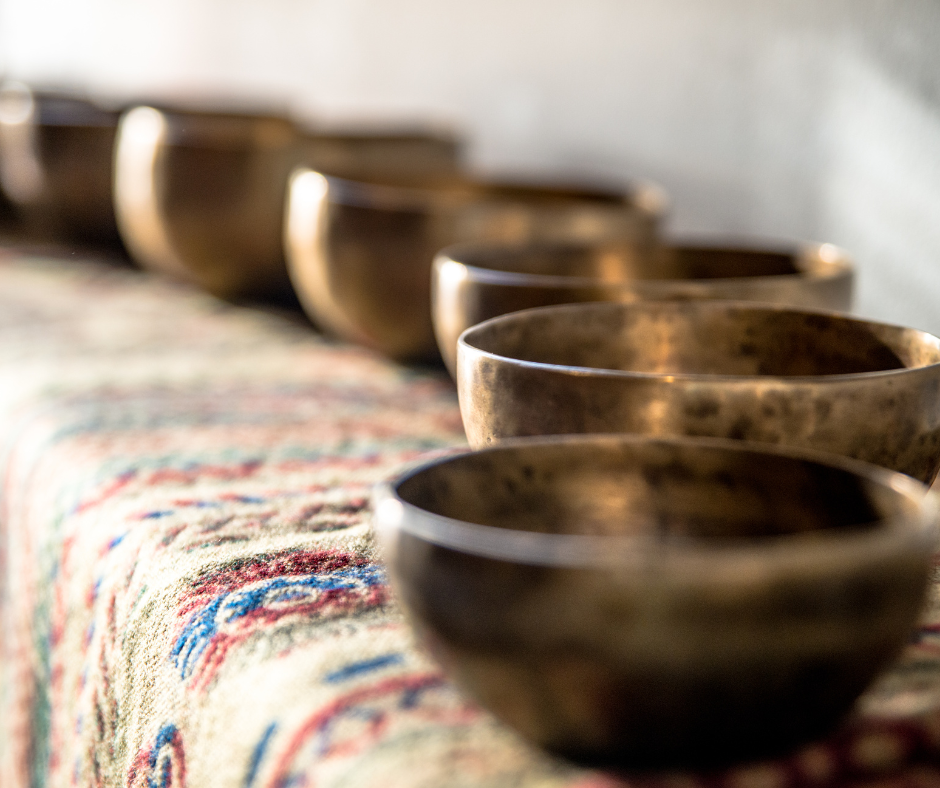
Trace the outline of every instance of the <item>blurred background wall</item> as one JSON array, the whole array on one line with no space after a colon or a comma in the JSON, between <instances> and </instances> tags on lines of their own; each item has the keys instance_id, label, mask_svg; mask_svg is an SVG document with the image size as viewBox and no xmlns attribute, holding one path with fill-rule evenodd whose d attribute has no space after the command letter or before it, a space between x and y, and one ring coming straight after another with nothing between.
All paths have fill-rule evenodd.
<instances>
[{"instance_id":1,"label":"blurred background wall","mask_svg":"<svg viewBox=\"0 0 940 788\"><path fill-rule=\"evenodd\" d=\"M935 0L476 0L459 3L454 0L0 0L0 72L45 85L81 85L113 98L226 95L272 102L303 116L343 122L365 118L392 121L426 119L467 129L472 162L486 169L624 177L646 176L662 183L673 197L672 229L679 232L743 233L833 241L853 251L860 265L859 312L940 332L940 4Z\"/></svg>"}]
</instances>

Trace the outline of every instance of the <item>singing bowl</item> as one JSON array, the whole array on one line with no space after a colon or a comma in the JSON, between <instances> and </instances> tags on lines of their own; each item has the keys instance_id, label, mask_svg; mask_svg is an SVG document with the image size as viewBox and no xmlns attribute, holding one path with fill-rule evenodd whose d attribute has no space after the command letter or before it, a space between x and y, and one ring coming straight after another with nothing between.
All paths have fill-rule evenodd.
<instances>
[{"instance_id":1,"label":"singing bowl","mask_svg":"<svg viewBox=\"0 0 940 788\"><path fill-rule=\"evenodd\" d=\"M395 592L422 642L461 688L529 740L553 752L585 763L645 767L708 766L780 754L831 730L873 678L901 650L921 610L936 541L937 499L914 479L854 461L729 441L621 436L568 436L521 441L433 462L375 490L374 519Z\"/></svg>"},{"instance_id":2,"label":"singing bowl","mask_svg":"<svg viewBox=\"0 0 940 788\"><path fill-rule=\"evenodd\" d=\"M91 101L74 94L35 91L20 83L7 83L0 90L0 187L16 209L25 230L32 235L48 240L117 244L119 240L112 203L112 152L119 113L100 107Z\"/></svg>"},{"instance_id":3,"label":"singing bowl","mask_svg":"<svg viewBox=\"0 0 940 788\"><path fill-rule=\"evenodd\" d=\"M847 253L828 243L782 249L770 246L662 245L649 249L632 245L592 244L533 245L518 247L488 244L467 244L443 250L435 258L432 276L432 319L439 350L450 372L455 374L457 341L463 330L492 317L539 306L596 301L628 302L643 299L720 299L767 302L800 307L848 311L851 307L854 270Z\"/></svg>"},{"instance_id":4,"label":"singing bowl","mask_svg":"<svg viewBox=\"0 0 940 788\"><path fill-rule=\"evenodd\" d=\"M516 436L608 432L728 438L816 449L874 463L931 483L940 465L940 339L924 332L829 313L722 301L651 301L627 304L599 303L544 307L496 317L465 331L458 343L457 383L462 417L471 447L481 447Z\"/></svg>"},{"instance_id":5,"label":"singing bowl","mask_svg":"<svg viewBox=\"0 0 940 788\"><path fill-rule=\"evenodd\" d=\"M285 242L291 278L297 293L310 318L321 327L348 340L365 344L399 360L429 360L438 358L431 318L430 276L435 252L457 241L484 240L508 241L628 239L639 246L652 245L665 203L657 187L638 187L630 193L585 189L488 182L465 176L395 179L376 177L368 181L332 177L312 169L300 169L291 177L285 231Z\"/></svg>"},{"instance_id":6,"label":"singing bowl","mask_svg":"<svg viewBox=\"0 0 940 788\"><path fill-rule=\"evenodd\" d=\"M196 284L221 298L280 298L290 292L281 245L283 195L289 173L299 160L297 131L289 120L271 115L164 110L146 106L133 108L121 118L115 145L114 197L118 224L127 248L141 266Z\"/></svg>"}]
</instances>

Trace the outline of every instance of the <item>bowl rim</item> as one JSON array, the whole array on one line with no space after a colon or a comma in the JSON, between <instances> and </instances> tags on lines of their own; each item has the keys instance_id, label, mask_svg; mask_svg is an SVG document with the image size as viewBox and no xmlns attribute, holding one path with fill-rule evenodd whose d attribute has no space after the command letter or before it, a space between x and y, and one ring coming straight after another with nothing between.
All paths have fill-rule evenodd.
<instances>
[{"instance_id":1,"label":"bowl rim","mask_svg":"<svg viewBox=\"0 0 940 788\"><path fill-rule=\"evenodd\" d=\"M940 337L919 329L856 317L846 313L833 310L793 308L789 306L750 301L715 299L675 299L641 300L627 302L605 301L573 303L530 308L497 316L469 327L460 334L457 344L458 378L461 357L468 352L513 366L546 371L576 377L594 377L633 380L700 383L713 382L751 384L757 381L765 382L826 384L846 383L884 377L917 374L940 370L940 361L916 366L864 372L811 375L738 375L722 373L662 372L646 372L574 365L555 364L516 358L481 348L470 343L474 332L481 331L497 323L523 319L531 313L546 313L552 311L578 311L592 309L639 309L670 304L699 309L714 309L805 314L846 322L882 327L894 331L912 332L932 344L940 353Z\"/></svg>"},{"instance_id":2,"label":"bowl rim","mask_svg":"<svg viewBox=\"0 0 940 788\"><path fill-rule=\"evenodd\" d=\"M887 545L911 542L934 550L940 536L940 494L910 476L861 461L819 451L730 439L606 434L555 435L508 439L487 448L417 462L393 479L374 486L372 496L373 528L382 541L395 532L403 532L434 545L485 558L529 565L577 569L587 567L627 568L655 564L680 566L689 571L715 572L715 566L732 562L756 567L768 563L810 567L848 555L860 557L882 552ZM703 540L674 538L666 542L643 536L608 536L530 532L474 523L433 513L403 499L398 490L406 481L432 469L473 456L569 445L592 446L600 443L618 445L664 445L698 447L710 451L762 454L843 470L870 483L889 488L918 505L917 515L909 516L902 514L877 521L877 528L851 527L804 534L785 534L750 540Z\"/></svg>"},{"instance_id":3,"label":"bowl rim","mask_svg":"<svg viewBox=\"0 0 940 788\"><path fill-rule=\"evenodd\" d=\"M118 133L122 134L129 124L128 118L137 118L142 112L151 113L159 120L162 130L160 138L154 143L159 149L168 150L185 149L214 151L236 149L252 150L268 148L281 149L294 149L300 139L296 125L287 114L270 113L208 108L202 109L171 106L158 102L128 104L120 113L117 123ZM258 136L264 130L274 131L267 138Z\"/></svg>"},{"instance_id":4,"label":"bowl rim","mask_svg":"<svg viewBox=\"0 0 940 788\"><path fill-rule=\"evenodd\" d=\"M644 197L648 190L661 188L643 180L620 184L611 184L568 181L535 180L489 177L466 172L446 173L441 185L435 185L432 178L427 185L387 182L381 179L351 178L331 174L303 164L294 170L292 177L308 171L322 176L328 185L330 202L353 207L420 212L446 211L481 203L512 203L512 199L499 196L501 191L537 194L556 194L567 198L566 203L598 210L623 210L652 221L664 219L666 207ZM481 197L461 189L461 185L482 189ZM445 182L448 178L456 178L458 189Z\"/></svg>"},{"instance_id":5,"label":"bowl rim","mask_svg":"<svg viewBox=\"0 0 940 788\"><path fill-rule=\"evenodd\" d=\"M22 103L20 111L12 114L0 110L0 128L23 127L39 132L51 129L103 129L112 133L118 124L120 112L104 105L89 94L76 89L38 87L16 80L0 80L0 98L10 97ZM62 111L67 105L72 111Z\"/></svg>"},{"instance_id":6,"label":"bowl rim","mask_svg":"<svg viewBox=\"0 0 940 788\"><path fill-rule=\"evenodd\" d=\"M708 240L702 241L690 238L662 244L661 248L686 251L730 252L748 254L778 254L792 258L797 269L796 273L708 278L677 278L671 279L634 277L617 280L608 280L587 276L529 273L502 268L490 268L459 258L466 256L472 259L475 254L504 253L509 259L528 250L536 250L553 255L604 247L605 243L581 242L522 244L504 244L488 242L464 242L445 247L434 258L434 271L438 271L448 264L459 266L467 272L467 278L474 283L510 287L541 287L563 289L575 289L583 287L598 287L612 291L619 290L643 293L667 292L676 288L741 283L755 284L797 281L825 282L851 279L855 272L854 262L847 251L833 244L824 242L795 242L776 244L756 239L730 238L723 241Z\"/></svg>"},{"instance_id":7,"label":"bowl rim","mask_svg":"<svg viewBox=\"0 0 940 788\"><path fill-rule=\"evenodd\" d=\"M314 143L321 142L333 142L359 144L384 143L426 144L454 149L455 155L464 141L457 133L448 133L445 129L432 126L423 127L419 124L396 125L398 124L327 125L307 124L296 120L298 131L303 140Z\"/></svg>"}]
</instances>

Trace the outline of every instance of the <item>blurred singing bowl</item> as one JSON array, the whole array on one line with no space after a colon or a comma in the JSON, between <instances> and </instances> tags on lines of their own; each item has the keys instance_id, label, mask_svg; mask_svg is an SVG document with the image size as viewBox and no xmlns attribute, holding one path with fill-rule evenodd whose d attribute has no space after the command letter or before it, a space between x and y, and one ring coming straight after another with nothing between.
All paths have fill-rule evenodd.
<instances>
[{"instance_id":1,"label":"blurred singing bowl","mask_svg":"<svg viewBox=\"0 0 940 788\"><path fill-rule=\"evenodd\" d=\"M458 685L532 742L580 762L645 767L714 765L779 754L831 730L873 678L903 647L922 607L936 541L937 503L933 494L911 478L841 458L730 441L622 436L568 436L524 441L433 462L375 491L374 520L397 596L422 641Z\"/></svg>"},{"instance_id":2,"label":"blurred singing bowl","mask_svg":"<svg viewBox=\"0 0 940 788\"><path fill-rule=\"evenodd\" d=\"M445 249L436 256L432 276L432 319L440 352L451 373L455 374L457 341L462 331L487 319L523 309L567 303L598 301L628 302L643 299L719 299L769 302L791 306L847 311L851 306L854 269L846 253L829 243L781 249L766 245L665 245L647 249L632 245L596 243L517 246L466 244Z\"/></svg>"},{"instance_id":3,"label":"blurred singing bowl","mask_svg":"<svg viewBox=\"0 0 940 788\"><path fill-rule=\"evenodd\" d=\"M115 148L114 196L117 219L127 248L141 266L194 283L222 298L278 298L291 293L281 243L284 192L290 171L300 159L298 132L289 120L273 115L165 110L144 106L132 109L121 118Z\"/></svg>"},{"instance_id":4,"label":"blurred singing bowl","mask_svg":"<svg viewBox=\"0 0 940 788\"><path fill-rule=\"evenodd\" d=\"M430 273L435 253L443 247L459 241L492 240L514 243L536 240L590 240L621 238L642 246L653 244L665 201L657 187L645 186L625 192L486 182L465 177L353 180L331 177L315 170L301 169L291 177L285 231L285 241L291 277L300 300L315 323L344 338L365 344L399 360L430 360L438 357L431 319Z\"/></svg>"},{"instance_id":5,"label":"blurred singing bowl","mask_svg":"<svg viewBox=\"0 0 940 788\"><path fill-rule=\"evenodd\" d=\"M543 307L497 317L465 331L458 343L457 384L462 415L470 445L478 448L513 436L608 432L729 438L816 449L874 463L930 483L940 467L940 339L924 332L832 314L739 302L704 301L604 303Z\"/></svg>"},{"instance_id":6,"label":"blurred singing bowl","mask_svg":"<svg viewBox=\"0 0 940 788\"><path fill-rule=\"evenodd\" d=\"M99 107L91 101L74 94L37 91L18 83L7 83L0 88L0 187L19 213L26 231L42 239L111 244L119 243L112 201L111 175L113 146L119 113Z\"/></svg>"}]
</instances>

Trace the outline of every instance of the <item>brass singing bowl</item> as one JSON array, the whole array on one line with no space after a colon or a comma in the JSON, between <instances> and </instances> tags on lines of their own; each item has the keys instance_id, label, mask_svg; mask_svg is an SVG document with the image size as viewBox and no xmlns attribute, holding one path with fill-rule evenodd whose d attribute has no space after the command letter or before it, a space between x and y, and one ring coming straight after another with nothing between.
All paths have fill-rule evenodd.
<instances>
[{"instance_id":1,"label":"brass singing bowl","mask_svg":"<svg viewBox=\"0 0 940 788\"><path fill-rule=\"evenodd\" d=\"M434 255L442 248L458 241L493 240L513 243L535 240L594 240L619 237L641 246L652 245L665 204L660 191L649 185L625 192L487 182L466 176L396 179L374 176L368 181L332 177L312 169L300 169L291 177L285 232L285 241L291 277L302 304L313 321L331 333L372 347L399 360L429 360L438 358L431 318L430 274Z\"/></svg>"},{"instance_id":2,"label":"brass singing bowl","mask_svg":"<svg viewBox=\"0 0 940 788\"><path fill-rule=\"evenodd\" d=\"M455 169L456 142L447 138L413 134L305 132L287 119L273 115L162 110L151 107L137 107L122 118L116 145L115 197L121 231L133 256L144 266L194 283L214 294L227 299L292 297L283 248L284 202L290 171L308 161L331 171L356 173L365 165L389 172Z\"/></svg>"},{"instance_id":3,"label":"brass singing bowl","mask_svg":"<svg viewBox=\"0 0 940 788\"><path fill-rule=\"evenodd\" d=\"M718 299L768 302L792 306L847 311L851 306L854 270L847 253L828 243L778 248L768 245L664 245L646 248L622 244L582 244L534 245L517 247L488 244L466 244L445 249L436 256L432 276L432 318L438 346L448 369L455 375L457 340L464 330L487 319L523 309L567 303L599 301L629 302L644 299Z\"/></svg>"},{"instance_id":4,"label":"brass singing bowl","mask_svg":"<svg viewBox=\"0 0 940 788\"><path fill-rule=\"evenodd\" d=\"M119 114L78 95L34 90L20 83L8 83L0 87L0 187L16 209L26 232L44 240L87 242L101 244L117 244L119 240L112 203L111 179L112 151Z\"/></svg>"},{"instance_id":5,"label":"brass singing bowl","mask_svg":"<svg viewBox=\"0 0 940 788\"><path fill-rule=\"evenodd\" d=\"M280 239L284 189L290 170L298 161L297 131L290 121L276 116L213 112L171 111L144 106L132 109L122 117L115 146L114 204L122 237L132 256L142 266L195 284L222 298L278 298L290 293Z\"/></svg>"},{"instance_id":6,"label":"brass singing bowl","mask_svg":"<svg viewBox=\"0 0 940 788\"><path fill-rule=\"evenodd\" d=\"M471 447L482 447L507 438L532 435L611 432L728 438L816 449L877 464L931 483L940 465L940 339L924 332L830 313L721 301L600 303L545 307L500 316L465 331L458 343L457 383L461 412Z\"/></svg>"},{"instance_id":7,"label":"brass singing bowl","mask_svg":"<svg viewBox=\"0 0 940 788\"><path fill-rule=\"evenodd\" d=\"M461 688L532 742L579 762L637 767L709 766L781 754L832 729L872 679L900 652L918 618L931 570L938 514L936 498L912 478L841 458L730 441L632 436L567 436L523 441L432 462L375 491L374 520L396 595L422 642Z\"/></svg>"}]
</instances>

